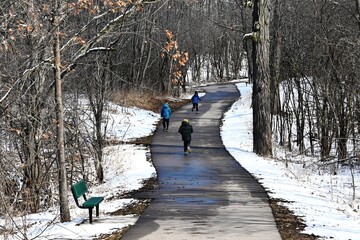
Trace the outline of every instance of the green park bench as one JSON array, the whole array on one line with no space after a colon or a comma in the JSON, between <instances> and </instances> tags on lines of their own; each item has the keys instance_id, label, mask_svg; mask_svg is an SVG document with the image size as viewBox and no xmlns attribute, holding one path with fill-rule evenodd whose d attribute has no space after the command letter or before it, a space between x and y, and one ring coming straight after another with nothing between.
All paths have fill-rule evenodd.
<instances>
[{"instance_id":1,"label":"green park bench","mask_svg":"<svg viewBox=\"0 0 360 240\"><path fill-rule=\"evenodd\" d=\"M96 208L96 215L98 218L99 214L99 204L103 201L104 197L92 197L88 199L86 196L86 194L88 191L85 181L83 179L78 182L74 184L71 186L71 190L77 206L80 208L89 210L89 220L91 224L92 222L92 211L95 206ZM82 195L84 199L84 201L79 201L79 199Z\"/></svg>"}]
</instances>

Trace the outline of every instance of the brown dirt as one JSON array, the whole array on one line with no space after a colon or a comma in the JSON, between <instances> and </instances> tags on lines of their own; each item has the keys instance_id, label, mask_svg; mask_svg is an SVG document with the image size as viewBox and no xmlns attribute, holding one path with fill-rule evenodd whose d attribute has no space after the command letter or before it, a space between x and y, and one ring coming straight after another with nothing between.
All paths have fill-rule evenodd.
<instances>
[{"instance_id":1,"label":"brown dirt","mask_svg":"<svg viewBox=\"0 0 360 240\"><path fill-rule=\"evenodd\" d=\"M315 240L319 238L314 235L310 235L301 233L306 226L301 218L297 216L295 216L293 212L286 207L282 205L283 201L279 199L270 199L270 205L272 209L279 232L283 240Z\"/></svg>"},{"instance_id":2,"label":"brown dirt","mask_svg":"<svg viewBox=\"0 0 360 240\"><path fill-rule=\"evenodd\" d=\"M301 233L306 226L303 220L299 217L294 215L294 213L282 204L284 201L280 199L270 199L270 206L272 210L279 232L283 240L315 240L319 238L314 235L310 235ZM130 205L126 208L113 213L115 215L119 215L136 214L141 215L150 203L150 201L141 201L137 204ZM152 97L150 99L144 100L143 98L141 102L147 104L142 104L142 106L138 106L155 112L159 112L163 103L166 98ZM128 228L122 229L110 235L105 235L98 238L104 240L111 240L120 239L127 230ZM149 179L144 185L143 189L138 190L140 191L145 190L152 189L156 188L157 184L156 179ZM177 109L185 104L189 103L189 101L180 101L176 102L169 102L170 107L173 109ZM149 145L151 142L151 136L135 140L134 143L141 144Z\"/></svg>"}]
</instances>

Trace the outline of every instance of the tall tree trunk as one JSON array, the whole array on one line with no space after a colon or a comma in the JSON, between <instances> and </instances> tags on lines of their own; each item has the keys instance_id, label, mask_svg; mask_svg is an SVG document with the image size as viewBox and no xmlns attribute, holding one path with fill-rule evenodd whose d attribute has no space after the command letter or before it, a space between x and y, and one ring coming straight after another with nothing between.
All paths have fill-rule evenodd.
<instances>
[{"instance_id":1,"label":"tall tree trunk","mask_svg":"<svg viewBox=\"0 0 360 240\"><path fill-rule=\"evenodd\" d=\"M348 154L347 148L347 144L349 137L349 130L351 123L349 123L349 118L351 118L351 113L352 97L346 94L344 89L342 85L340 86L341 90L341 93L339 94L340 100L339 102L342 103L339 107L338 120L338 135L337 140L338 144L337 148L338 154L338 159L346 159Z\"/></svg>"},{"instance_id":2,"label":"tall tree trunk","mask_svg":"<svg viewBox=\"0 0 360 240\"><path fill-rule=\"evenodd\" d=\"M322 104L322 108L320 114L320 125L321 129L320 134L321 132L320 139L321 155L321 159L324 160L328 157L331 149L330 146L330 127L328 123L329 118L328 101L325 97Z\"/></svg>"},{"instance_id":3,"label":"tall tree trunk","mask_svg":"<svg viewBox=\"0 0 360 240\"><path fill-rule=\"evenodd\" d=\"M106 94L108 94L108 85L111 81L111 76L109 71L110 67L110 57L106 57L101 63L97 63L97 73L91 78L86 86L88 96L91 108L94 116L95 134L94 144L96 153L95 162L95 167L97 178L100 183L103 183L104 179L103 161L103 157L104 139L103 132L106 133L106 124L104 124L104 111L106 99ZM88 71L92 71L89 68Z\"/></svg>"},{"instance_id":4,"label":"tall tree trunk","mask_svg":"<svg viewBox=\"0 0 360 240\"><path fill-rule=\"evenodd\" d=\"M229 64L230 52L229 54L230 50L230 42L231 40L227 33L225 40L225 45L224 60L225 76L225 80L228 81L230 80L230 75Z\"/></svg>"},{"instance_id":5,"label":"tall tree trunk","mask_svg":"<svg viewBox=\"0 0 360 240\"><path fill-rule=\"evenodd\" d=\"M270 9L269 2L268 0L254 0L253 19L253 32L257 34L257 41L253 41L253 99L253 149L255 153L264 156L272 155L272 143L271 120L270 84L269 53L270 46L269 35Z\"/></svg>"},{"instance_id":6,"label":"tall tree trunk","mask_svg":"<svg viewBox=\"0 0 360 240\"><path fill-rule=\"evenodd\" d=\"M301 80L296 78L294 81L295 81L295 85L297 90L297 97L293 99L297 99L297 105L294 105L295 114L296 120L296 124L297 140L296 138L298 148L301 153L303 153L305 149L304 141L305 121L305 113L304 98L301 84Z\"/></svg>"},{"instance_id":7,"label":"tall tree trunk","mask_svg":"<svg viewBox=\"0 0 360 240\"><path fill-rule=\"evenodd\" d=\"M70 221L70 214L67 195L68 191L67 184L67 176L65 156L64 135L64 121L63 114L62 91L61 67L60 54L60 24L61 8L62 0L55 0L55 12L53 20L54 32L54 58L55 92L57 132L57 156L58 168L59 188L60 210L60 214L61 222L65 222Z\"/></svg>"},{"instance_id":8,"label":"tall tree trunk","mask_svg":"<svg viewBox=\"0 0 360 240\"><path fill-rule=\"evenodd\" d=\"M282 51L281 42L282 38L281 37L281 0L274 0L274 7L272 31L274 31L274 37L272 43L272 53L271 55L272 59L271 61L273 64L270 72L271 76L271 100L272 114L280 114L280 100L279 91L280 77L281 55L281 49Z\"/></svg>"},{"instance_id":9,"label":"tall tree trunk","mask_svg":"<svg viewBox=\"0 0 360 240\"><path fill-rule=\"evenodd\" d=\"M356 13L358 26L359 34L357 35L360 35L360 0L355 0L356 9Z\"/></svg>"}]
</instances>

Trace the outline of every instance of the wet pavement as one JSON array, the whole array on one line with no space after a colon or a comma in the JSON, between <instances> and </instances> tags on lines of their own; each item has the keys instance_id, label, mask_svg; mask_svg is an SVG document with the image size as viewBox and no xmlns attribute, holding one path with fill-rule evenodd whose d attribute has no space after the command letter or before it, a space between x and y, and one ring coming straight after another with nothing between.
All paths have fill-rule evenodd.
<instances>
[{"instance_id":1,"label":"wet pavement","mask_svg":"<svg viewBox=\"0 0 360 240\"><path fill-rule=\"evenodd\" d=\"M127 232L121 239L126 240L168 240L215 239L219 240L234 239L248 240L252 239L281 240L272 212L268 202L268 195L264 189L226 150L222 144L220 133L220 127L222 115L240 96L234 84L224 84L205 87L206 94L202 99L199 105L199 115L191 111L192 104L186 105L172 114L169 132L163 132L161 125L154 135L151 149L153 161L157 171L159 184L158 188L152 191L139 193L136 197L141 198L152 199L151 203L135 224ZM177 132L183 118L188 118L194 129L191 143L192 153L184 157L181 135Z\"/></svg>"}]
</instances>

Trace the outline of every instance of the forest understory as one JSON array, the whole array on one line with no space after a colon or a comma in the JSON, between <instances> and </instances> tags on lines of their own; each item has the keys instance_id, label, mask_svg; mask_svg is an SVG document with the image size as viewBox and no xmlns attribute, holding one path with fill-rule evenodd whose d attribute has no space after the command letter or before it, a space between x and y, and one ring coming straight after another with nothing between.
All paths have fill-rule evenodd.
<instances>
[{"instance_id":1,"label":"forest understory","mask_svg":"<svg viewBox=\"0 0 360 240\"><path fill-rule=\"evenodd\" d=\"M321 158L332 163L335 158L350 166L359 161L360 110L360 0L314 1L245 0L241 1L150 0L52 1L18 1L2 0L0 7L0 108L1 129L0 154L1 199L9 198L0 211L0 215L6 214L8 206L14 205L15 214L23 210L36 213L59 202L61 222L71 221L67 196L67 172L71 177L69 183L78 176L93 176L103 183L102 151L105 146L119 143L124 139L104 140L102 130L106 119L105 102L109 100L126 108L133 106L158 113L167 94L179 95L190 86L215 81L227 81L247 77L253 85L252 108L255 115L254 128L254 139L267 140L254 142L254 152L265 156L271 154L271 134L279 136L279 144L288 143L291 150L295 144L300 152L320 153ZM282 199L269 199L282 239L317 239L300 233L305 227L304 222L285 207ZM116 214L139 213L145 210L148 202L144 201ZM190 102L189 100L168 99L173 110ZM151 144L151 136L133 140L135 144ZM276 127L272 129L270 115L276 113ZM146 187L156 187L156 181L150 178ZM89 171L83 172L84 165L90 165ZM89 106L81 107L85 97ZM122 232L108 239L118 239ZM88 130L88 119L93 123ZM352 185L355 192L355 181Z\"/></svg>"}]
</instances>

